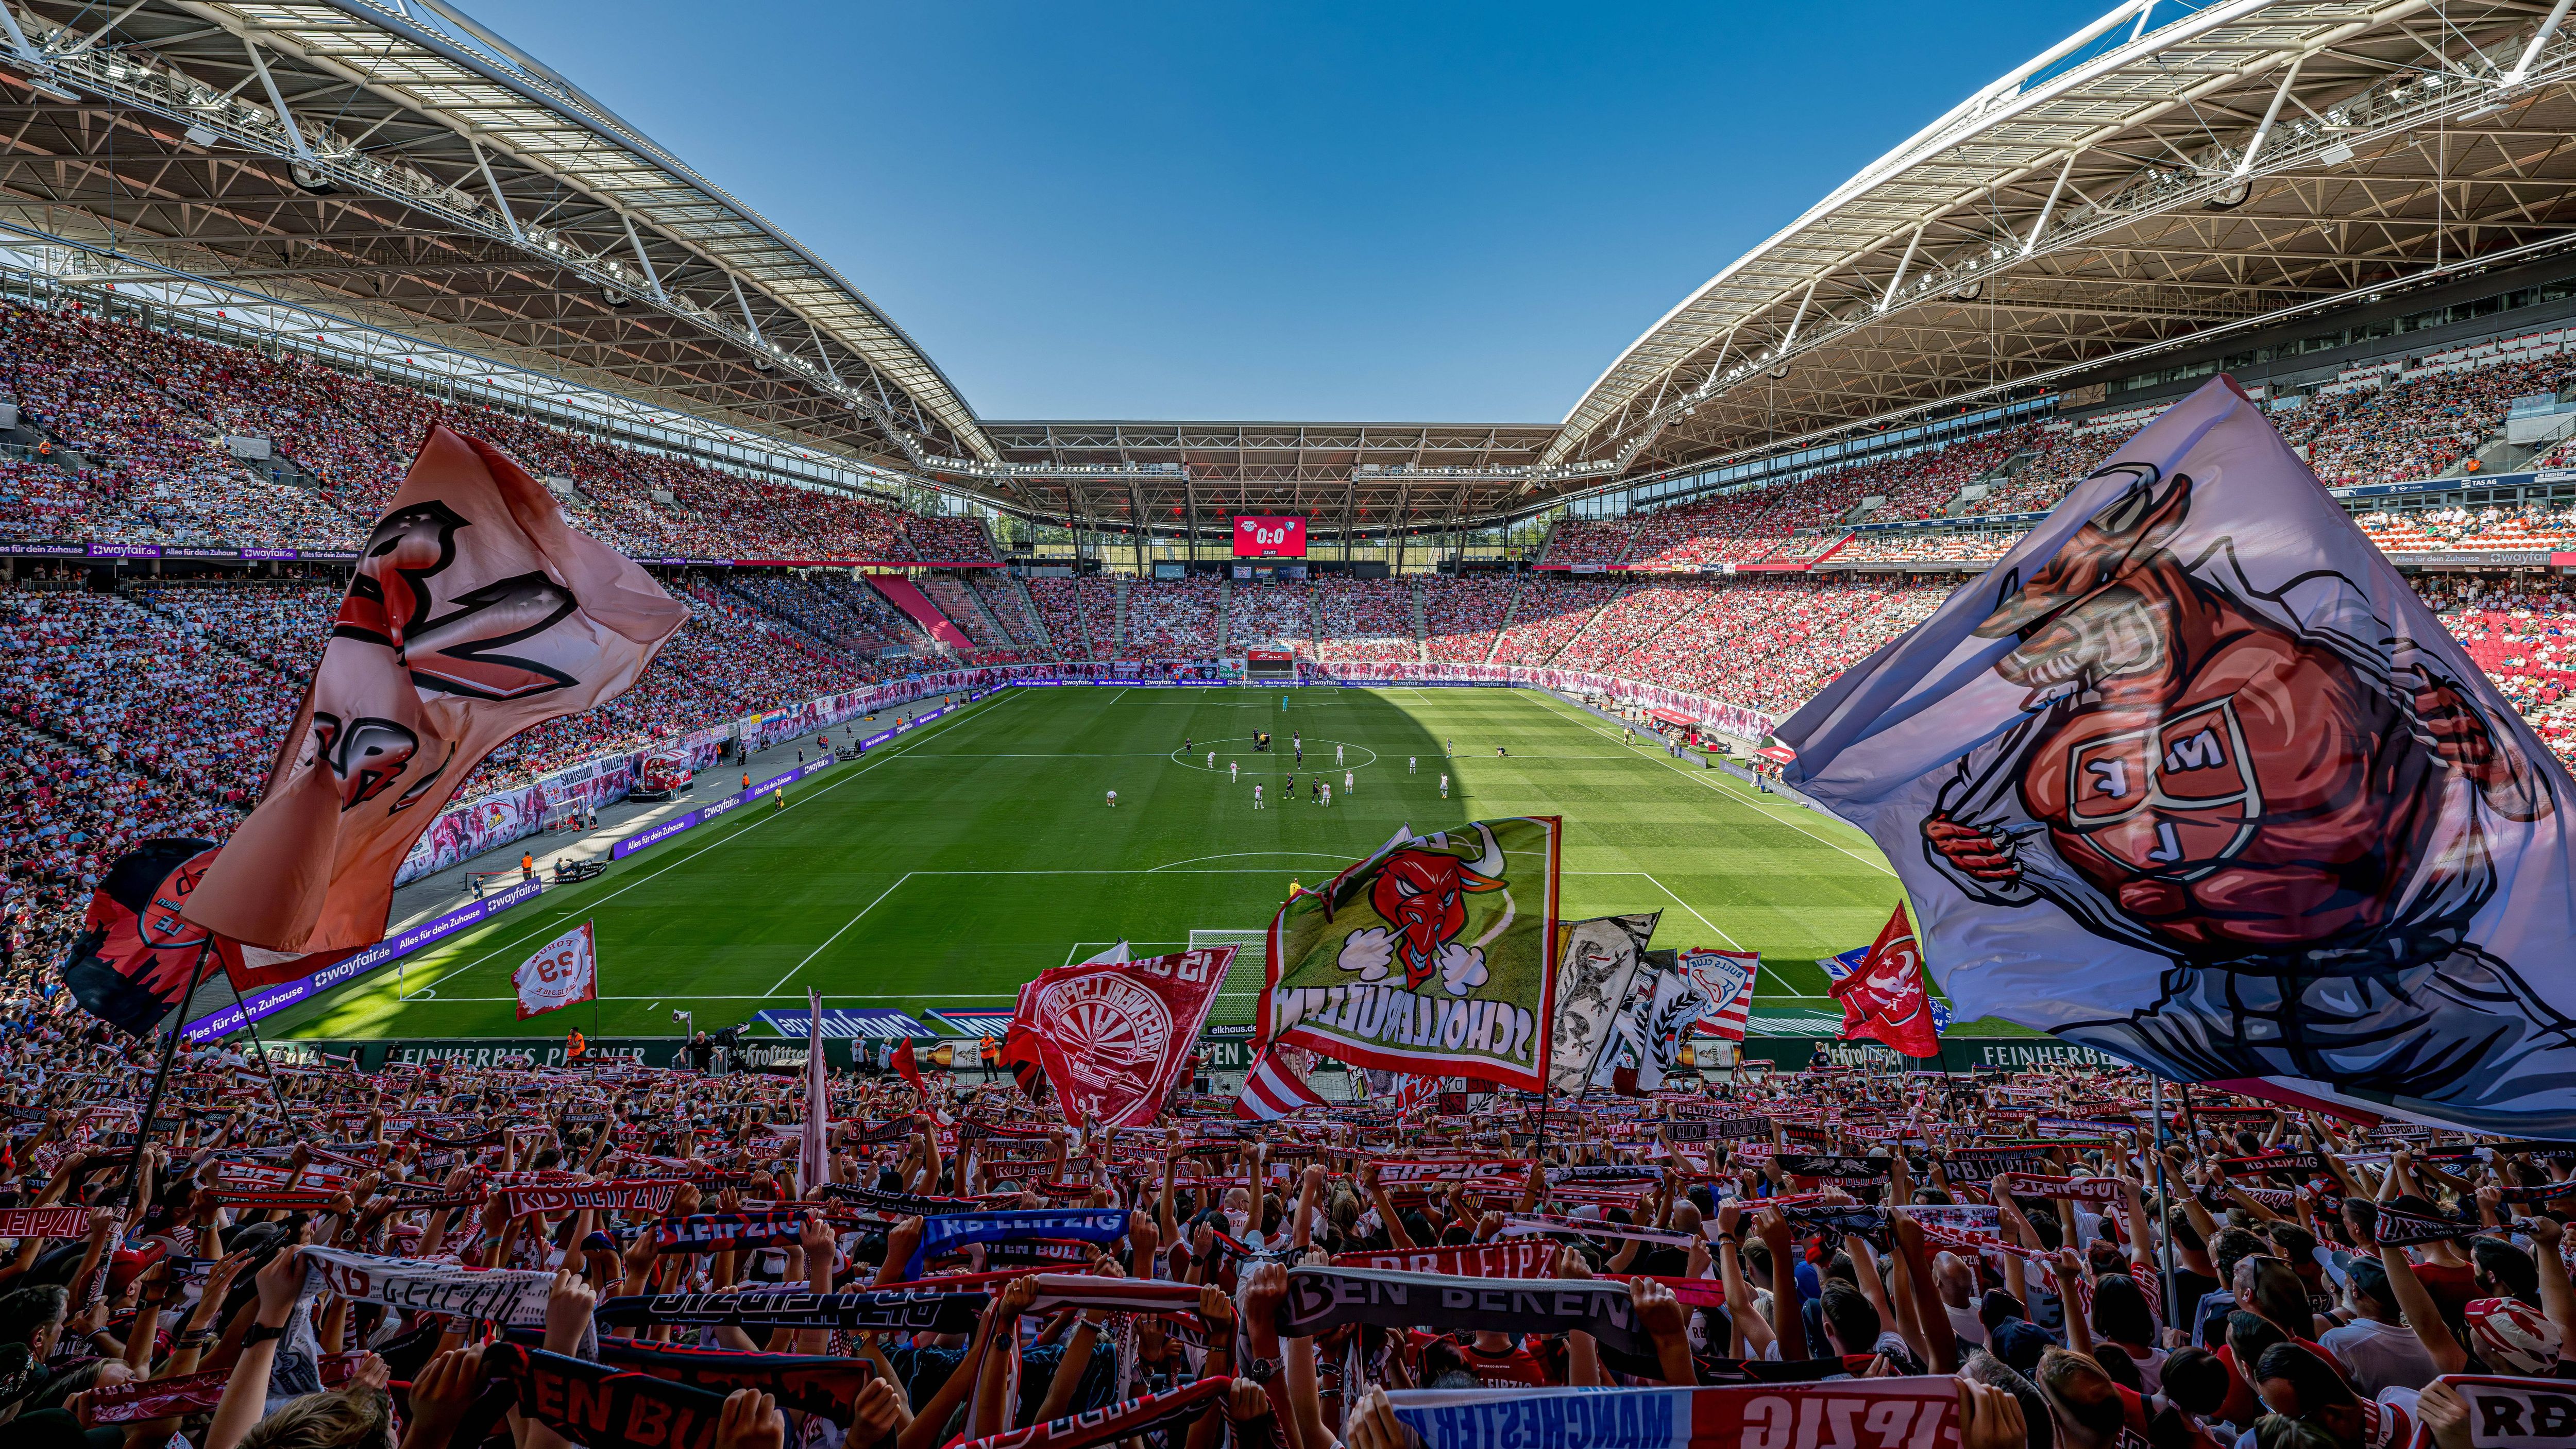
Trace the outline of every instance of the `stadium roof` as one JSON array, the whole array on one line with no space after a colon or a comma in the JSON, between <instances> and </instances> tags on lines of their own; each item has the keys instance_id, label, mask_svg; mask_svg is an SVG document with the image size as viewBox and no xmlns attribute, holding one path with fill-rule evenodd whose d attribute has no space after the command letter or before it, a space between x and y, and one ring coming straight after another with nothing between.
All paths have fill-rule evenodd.
<instances>
[{"instance_id":1,"label":"stadium roof","mask_svg":"<svg viewBox=\"0 0 2576 1449\"><path fill-rule=\"evenodd\" d=\"M0 7L0 225L215 281L865 462L907 468L929 453L991 459L991 444L956 389L901 330L831 267L564 78L438 0L319 0L278 4L137 0L115 5L13 0Z\"/></svg>"},{"instance_id":2,"label":"stadium roof","mask_svg":"<svg viewBox=\"0 0 2576 1449\"><path fill-rule=\"evenodd\" d=\"M2537 0L2238 0L2200 4L2133 0L1985 88L1865 169L1683 301L1618 358L1573 408L1544 456L1552 464L1612 461L1627 475L1761 455L2035 392L2159 352L2567 245L2576 172L2576 30L2568 4Z\"/></svg>"},{"instance_id":3,"label":"stadium roof","mask_svg":"<svg viewBox=\"0 0 2576 1449\"><path fill-rule=\"evenodd\" d=\"M1013 510L1176 529L1231 507L1306 511L1324 531L1482 522L1610 481L1807 446L2095 377L2171 348L2568 246L2576 171L2576 28L2565 0L2132 0L1969 98L1719 273L1618 357L1559 426L982 421L918 346L832 268L568 81L440 0L0 2L0 228L89 249L88 282L182 273L769 438L971 490Z\"/></svg>"}]
</instances>

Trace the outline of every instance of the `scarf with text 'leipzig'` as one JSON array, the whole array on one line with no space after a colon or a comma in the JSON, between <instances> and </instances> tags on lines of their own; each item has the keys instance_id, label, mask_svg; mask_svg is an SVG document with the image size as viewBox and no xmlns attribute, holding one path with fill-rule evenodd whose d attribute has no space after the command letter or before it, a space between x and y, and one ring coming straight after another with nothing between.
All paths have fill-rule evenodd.
<instances>
[{"instance_id":1,"label":"scarf with text 'leipzig'","mask_svg":"<svg viewBox=\"0 0 2576 1449\"><path fill-rule=\"evenodd\" d=\"M1856 1444L1925 1446L1958 1443L1959 1381L1950 1375L1716 1387L1609 1389L1531 1388L1396 1391L1388 1396L1400 1421L1420 1436L1424 1449L1486 1449L1499 1444L1580 1444L1586 1449L1728 1449L1751 1444Z\"/></svg>"},{"instance_id":2,"label":"scarf with text 'leipzig'","mask_svg":"<svg viewBox=\"0 0 2576 1449\"><path fill-rule=\"evenodd\" d=\"M599 1323L614 1326L662 1323L768 1329L838 1329L903 1333L963 1334L974 1330L989 1300L985 1293L882 1291L818 1294L807 1292L728 1292L619 1296L601 1302L594 1315Z\"/></svg>"}]
</instances>

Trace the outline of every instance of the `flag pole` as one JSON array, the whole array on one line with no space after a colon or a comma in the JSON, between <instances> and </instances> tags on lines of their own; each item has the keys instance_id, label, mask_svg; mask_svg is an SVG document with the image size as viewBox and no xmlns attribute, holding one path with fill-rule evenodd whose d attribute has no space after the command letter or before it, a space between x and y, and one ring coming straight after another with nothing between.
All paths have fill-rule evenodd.
<instances>
[{"instance_id":1,"label":"flag pole","mask_svg":"<svg viewBox=\"0 0 2576 1449\"><path fill-rule=\"evenodd\" d=\"M2170 1215L2172 1210L2171 1195L2167 1184L2163 1149L2166 1127L2163 1105L2163 1075L2151 1072L2151 1110L2154 1144L2151 1153L2159 1203L2166 1220L2155 1225L2161 1251L2161 1269L2167 1305L2167 1325L2178 1325L2180 1317L2179 1287L2175 1276ZM2148 1225L2140 1223L2132 1231L2145 1231Z\"/></svg>"},{"instance_id":2,"label":"flag pole","mask_svg":"<svg viewBox=\"0 0 2576 1449\"><path fill-rule=\"evenodd\" d=\"M241 996L237 983L232 983L227 971L227 980L237 1005L242 1014L243 1028L249 1032L261 1074L271 1089L272 1097L281 1114L282 1127L291 1132L296 1132L296 1126L276 1078L264 1044Z\"/></svg>"},{"instance_id":3,"label":"flag pole","mask_svg":"<svg viewBox=\"0 0 2576 1449\"><path fill-rule=\"evenodd\" d=\"M134 1151L128 1166L121 1198L127 1205L136 1202L142 1161L152 1133L152 1125L174 1064L177 1045L183 1030L186 1005L202 980L211 950L210 936L199 948L188 985L172 1012L167 1039L137 1129Z\"/></svg>"}]
</instances>

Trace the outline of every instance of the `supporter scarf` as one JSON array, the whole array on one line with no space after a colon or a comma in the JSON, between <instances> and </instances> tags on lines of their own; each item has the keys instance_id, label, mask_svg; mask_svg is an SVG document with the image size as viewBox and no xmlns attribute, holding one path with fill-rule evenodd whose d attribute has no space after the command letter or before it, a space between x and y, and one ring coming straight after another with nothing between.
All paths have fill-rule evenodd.
<instances>
[{"instance_id":1,"label":"supporter scarf","mask_svg":"<svg viewBox=\"0 0 2576 1449\"><path fill-rule=\"evenodd\" d=\"M317 1288L326 1288L351 1300L469 1319L496 1321L519 1326L542 1325L553 1273L535 1270L472 1270L456 1265L314 1247L301 1250L310 1267L306 1285L307 1297Z\"/></svg>"},{"instance_id":2,"label":"supporter scarf","mask_svg":"<svg viewBox=\"0 0 2576 1449\"><path fill-rule=\"evenodd\" d=\"M1785 1219L1805 1229L1858 1237L1883 1248L1886 1244L1887 1219L1882 1209L1865 1205L1810 1203L1782 1207L1780 1211Z\"/></svg>"},{"instance_id":3,"label":"supporter scarf","mask_svg":"<svg viewBox=\"0 0 2576 1449\"><path fill-rule=\"evenodd\" d=\"M90 1389L86 1397L88 1422L98 1425L124 1424L212 1411L219 1403L230 1373L228 1369L173 1378L129 1382ZM335 1389L347 1384L367 1355L363 1353L330 1355L321 1361L321 1380L325 1388Z\"/></svg>"},{"instance_id":4,"label":"supporter scarf","mask_svg":"<svg viewBox=\"0 0 2576 1449\"><path fill-rule=\"evenodd\" d=\"M815 1415L846 1428L856 1421L855 1399L876 1373L873 1361L864 1358L751 1352L645 1344L626 1339L604 1338L599 1343L598 1362L722 1394L746 1387L774 1395L780 1408Z\"/></svg>"},{"instance_id":5,"label":"supporter scarf","mask_svg":"<svg viewBox=\"0 0 2576 1449\"><path fill-rule=\"evenodd\" d=\"M2100 1203L2120 1203L2125 1201L2125 1194L2118 1180L2105 1178L2074 1179L2069 1177L2015 1172L2003 1174L2005 1190L2016 1197L2061 1198Z\"/></svg>"},{"instance_id":6,"label":"supporter scarf","mask_svg":"<svg viewBox=\"0 0 2576 1449\"><path fill-rule=\"evenodd\" d=\"M1143 1435L1161 1424L1200 1413L1229 1391L1234 1380L1228 1377L1203 1378L1185 1387L1163 1391L1026 1428L1008 1431L965 1443L958 1449L1078 1449Z\"/></svg>"},{"instance_id":7,"label":"supporter scarf","mask_svg":"<svg viewBox=\"0 0 2576 1449\"><path fill-rule=\"evenodd\" d=\"M409 1135L416 1141L432 1148L455 1151L470 1150L501 1144L505 1139L504 1128L494 1127L470 1136L448 1138L423 1126L414 1125Z\"/></svg>"},{"instance_id":8,"label":"supporter scarf","mask_svg":"<svg viewBox=\"0 0 2576 1449\"><path fill-rule=\"evenodd\" d=\"M1549 1277L1560 1249L1544 1239L1522 1238L1510 1240L1426 1249L1355 1252L1336 1255L1332 1262L1335 1267L1453 1276L1532 1279Z\"/></svg>"},{"instance_id":9,"label":"supporter scarf","mask_svg":"<svg viewBox=\"0 0 2576 1449\"><path fill-rule=\"evenodd\" d=\"M783 1210L752 1213L741 1212L692 1215L658 1222L653 1228L656 1253L717 1253L745 1248L797 1243L801 1237L804 1212Z\"/></svg>"},{"instance_id":10,"label":"supporter scarf","mask_svg":"<svg viewBox=\"0 0 2576 1449\"><path fill-rule=\"evenodd\" d=\"M2324 1160L2318 1152L2297 1152L2275 1152L2252 1157L2222 1159L2218 1162L2231 1176L2242 1173L2291 1173L2302 1176L2325 1172Z\"/></svg>"},{"instance_id":11,"label":"supporter scarf","mask_svg":"<svg viewBox=\"0 0 2576 1449\"><path fill-rule=\"evenodd\" d=\"M1047 1273L1034 1276L1037 1294L1032 1310L1043 1311L1069 1306L1111 1311L1153 1313L1196 1313L1201 1292L1195 1284L1092 1275Z\"/></svg>"},{"instance_id":12,"label":"supporter scarf","mask_svg":"<svg viewBox=\"0 0 2576 1449\"><path fill-rule=\"evenodd\" d=\"M2467 1404L2469 1449L2534 1449L2565 1444L2568 1415L2567 1380L2461 1374L2443 1376L2435 1381L2452 1387ZM2422 1435L2416 1442L2430 1443L2430 1435Z\"/></svg>"},{"instance_id":13,"label":"supporter scarf","mask_svg":"<svg viewBox=\"0 0 2576 1449\"><path fill-rule=\"evenodd\" d=\"M1047 1210L1042 1209L936 1215L928 1219L921 1243L907 1266L907 1275L917 1277L928 1257L950 1253L969 1245L1015 1242L1030 1239L1070 1239L1106 1247L1126 1235L1129 1215L1126 1209Z\"/></svg>"},{"instance_id":14,"label":"supporter scarf","mask_svg":"<svg viewBox=\"0 0 2576 1449\"><path fill-rule=\"evenodd\" d=\"M611 1325L728 1325L748 1328L839 1329L905 1333L967 1333L974 1330L988 1301L987 1294L926 1291L878 1291L849 1293L771 1292L700 1293L620 1296L603 1301L594 1314L598 1322Z\"/></svg>"},{"instance_id":15,"label":"supporter scarf","mask_svg":"<svg viewBox=\"0 0 2576 1449\"><path fill-rule=\"evenodd\" d=\"M507 1342L487 1343L481 1355L485 1389L464 1415L452 1442L481 1444L511 1406L577 1444L616 1444L631 1449L713 1449L725 1395L632 1370L625 1370Z\"/></svg>"},{"instance_id":16,"label":"supporter scarf","mask_svg":"<svg viewBox=\"0 0 2576 1449\"><path fill-rule=\"evenodd\" d=\"M1781 1155L1773 1159L1783 1172L1798 1176L1825 1178L1848 1182L1876 1183L1889 1181L1889 1164L1883 1161L1875 1163L1856 1157L1823 1155Z\"/></svg>"},{"instance_id":17,"label":"supporter scarf","mask_svg":"<svg viewBox=\"0 0 2576 1449\"><path fill-rule=\"evenodd\" d=\"M2046 1176L2060 1172L2060 1164L2045 1151L2024 1147L1965 1147L1953 1149L1947 1167L1951 1178L1975 1181L1990 1181L1993 1176L2008 1173L2022 1173Z\"/></svg>"},{"instance_id":18,"label":"supporter scarf","mask_svg":"<svg viewBox=\"0 0 2576 1449\"><path fill-rule=\"evenodd\" d=\"M1966 1241L2002 1241L2001 1208L1985 1204L1947 1204L1941 1205L1909 1206L1903 1209L1906 1216L1930 1233L1936 1230Z\"/></svg>"},{"instance_id":19,"label":"supporter scarf","mask_svg":"<svg viewBox=\"0 0 2576 1449\"><path fill-rule=\"evenodd\" d=\"M318 1190L271 1190L251 1189L235 1190L218 1188L211 1191L211 1196L220 1204L241 1208L260 1209L324 1209L330 1207L337 1194Z\"/></svg>"},{"instance_id":20,"label":"supporter scarf","mask_svg":"<svg viewBox=\"0 0 2576 1449\"><path fill-rule=\"evenodd\" d=\"M1958 1442L1957 1380L1949 1375L1910 1378L1852 1379L1691 1388L1408 1390L1388 1394L1399 1420L1419 1435L1423 1449L1480 1449L1499 1444L1578 1444L1587 1449L1719 1449L1724 1446L1823 1442L1926 1445Z\"/></svg>"},{"instance_id":21,"label":"supporter scarf","mask_svg":"<svg viewBox=\"0 0 2576 1449\"><path fill-rule=\"evenodd\" d=\"M2409 1246L2438 1241L2456 1241L2471 1237L2483 1230L2478 1225L2409 1213L2380 1204L2376 1214L2376 1236L2380 1243L2392 1246Z\"/></svg>"},{"instance_id":22,"label":"supporter scarf","mask_svg":"<svg viewBox=\"0 0 2576 1449\"><path fill-rule=\"evenodd\" d=\"M1585 1237L1630 1239L1687 1249L1694 1240L1690 1234L1607 1222L1586 1221L1553 1214L1515 1214L1506 1215L1500 1237L1514 1238L1538 1234L1571 1234Z\"/></svg>"},{"instance_id":23,"label":"supporter scarf","mask_svg":"<svg viewBox=\"0 0 2576 1449\"><path fill-rule=\"evenodd\" d=\"M1551 1167L1545 1171L1545 1181L1551 1185L1568 1182L1632 1181L1639 1182L1658 1182L1665 1177L1665 1169L1659 1165L1631 1164L1597 1164L1593 1165Z\"/></svg>"},{"instance_id":24,"label":"supporter scarf","mask_svg":"<svg viewBox=\"0 0 2576 1449\"><path fill-rule=\"evenodd\" d=\"M52 1238L75 1239L84 1237L88 1231L88 1210L76 1207L18 1208L0 1210L0 1238Z\"/></svg>"},{"instance_id":25,"label":"supporter scarf","mask_svg":"<svg viewBox=\"0 0 2576 1449\"><path fill-rule=\"evenodd\" d=\"M2232 1181L2228 1186L2248 1199L2277 1212L2295 1211L2298 1194L2296 1190L2250 1187ZM2233 1205L2227 1190L2212 1184L2199 1184L2194 1189L2194 1193L2205 1207L2221 1208Z\"/></svg>"},{"instance_id":26,"label":"supporter scarf","mask_svg":"<svg viewBox=\"0 0 2576 1449\"><path fill-rule=\"evenodd\" d=\"M377 1195L395 1203L401 1211L480 1206L489 1196L478 1184L469 1184L465 1190L451 1194L440 1183L389 1181L378 1185Z\"/></svg>"},{"instance_id":27,"label":"supporter scarf","mask_svg":"<svg viewBox=\"0 0 2576 1449\"><path fill-rule=\"evenodd\" d=\"M929 1219L949 1214L978 1212L990 1205L988 1199L936 1197L884 1192L843 1184L821 1184L825 1197L829 1200L884 1214L891 1218L918 1217Z\"/></svg>"},{"instance_id":28,"label":"supporter scarf","mask_svg":"<svg viewBox=\"0 0 2576 1449\"><path fill-rule=\"evenodd\" d=\"M1653 1365L1656 1351L1650 1334L1636 1316L1627 1283L1621 1281L1484 1279L1312 1266L1289 1270L1286 1296L1277 1313L1281 1337L1302 1337L1353 1322L1393 1330L1420 1328L1440 1333L1492 1330L1516 1336L1581 1331L1592 1334L1606 1355L1637 1365Z\"/></svg>"},{"instance_id":29,"label":"supporter scarf","mask_svg":"<svg viewBox=\"0 0 2576 1449\"><path fill-rule=\"evenodd\" d=\"M514 1185L503 1189L511 1217L594 1209L659 1214L667 1209L680 1183L670 1178L589 1183L562 1182Z\"/></svg>"},{"instance_id":30,"label":"supporter scarf","mask_svg":"<svg viewBox=\"0 0 2576 1449\"><path fill-rule=\"evenodd\" d=\"M1054 1240L1024 1240L985 1245L985 1262L989 1265L998 1264L1037 1267L1063 1265L1080 1266L1089 1263L1091 1248L1085 1243Z\"/></svg>"}]
</instances>

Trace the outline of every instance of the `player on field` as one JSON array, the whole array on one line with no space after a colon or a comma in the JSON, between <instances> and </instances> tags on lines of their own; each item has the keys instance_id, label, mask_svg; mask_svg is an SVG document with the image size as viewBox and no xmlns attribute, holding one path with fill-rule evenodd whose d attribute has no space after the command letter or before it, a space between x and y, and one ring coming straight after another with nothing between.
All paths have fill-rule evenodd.
<instances>
[{"instance_id":1,"label":"player on field","mask_svg":"<svg viewBox=\"0 0 2576 1449\"><path fill-rule=\"evenodd\" d=\"M1355 776L1353 771L1345 770L1345 782L1343 788L1345 794L1353 793L1355 788Z\"/></svg>"},{"instance_id":2,"label":"player on field","mask_svg":"<svg viewBox=\"0 0 2576 1449\"><path fill-rule=\"evenodd\" d=\"M1320 803L1326 808L1330 808L1332 801L1332 787L1326 782L1318 781L1318 789L1320 793Z\"/></svg>"},{"instance_id":3,"label":"player on field","mask_svg":"<svg viewBox=\"0 0 2576 1449\"><path fill-rule=\"evenodd\" d=\"M1257 782L1253 794L1253 809L1258 810L1265 808L1263 800L1263 786Z\"/></svg>"},{"instance_id":4,"label":"player on field","mask_svg":"<svg viewBox=\"0 0 2576 1449\"><path fill-rule=\"evenodd\" d=\"M1447 799L1449 794L1449 777L1444 773L1440 780L1440 788L1441 798Z\"/></svg>"},{"instance_id":5,"label":"player on field","mask_svg":"<svg viewBox=\"0 0 2576 1449\"><path fill-rule=\"evenodd\" d=\"M1338 744L1336 746L1335 759L1337 764L1345 763L1344 745Z\"/></svg>"},{"instance_id":6,"label":"player on field","mask_svg":"<svg viewBox=\"0 0 2576 1449\"><path fill-rule=\"evenodd\" d=\"M1208 768L1212 769L1214 764L1215 752L1212 750L1207 753L1206 759Z\"/></svg>"},{"instance_id":7,"label":"player on field","mask_svg":"<svg viewBox=\"0 0 2576 1449\"><path fill-rule=\"evenodd\" d=\"M1408 774L1418 773L1418 757L1408 756Z\"/></svg>"},{"instance_id":8,"label":"player on field","mask_svg":"<svg viewBox=\"0 0 2576 1449\"><path fill-rule=\"evenodd\" d=\"M1229 775L1230 783L1239 782L1239 761L1229 761Z\"/></svg>"},{"instance_id":9,"label":"player on field","mask_svg":"<svg viewBox=\"0 0 2576 1449\"><path fill-rule=\"evenodd\" d=\"M1192 739L1186 735L1181 748L1183 753L1189 752L1192 747Z\"/></svg>"},{"instance_id":10,"label":"player on field","mask_svg":"<svg viewBox=\"0 0 2576 1449\"><path fill-rule=\"evenodd\" d=\"M1117 803L1117 792L1113 789L1107 790L1107 806L1113 809Z\"/></svg>"}]
</instances>

